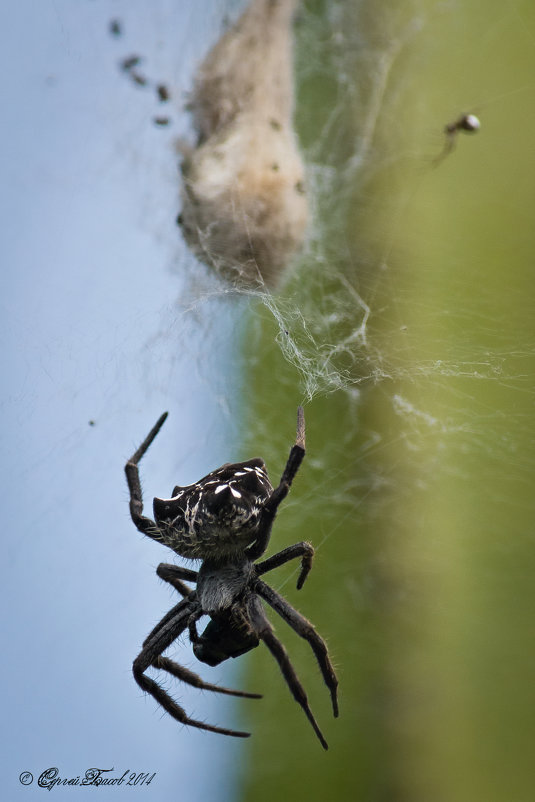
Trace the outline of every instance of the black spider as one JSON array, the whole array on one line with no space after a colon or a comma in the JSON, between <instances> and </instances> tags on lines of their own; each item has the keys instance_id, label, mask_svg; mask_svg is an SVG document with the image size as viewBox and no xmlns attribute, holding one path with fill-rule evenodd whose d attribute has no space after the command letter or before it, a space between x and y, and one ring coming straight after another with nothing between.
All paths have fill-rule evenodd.
<instances>
[{"instance_id":1,"label":"black spider","mask_svg":"<svg viewBox=\"0 0 535 802\"><path fill-rule=\"evenodd\" d=\"M195 687L241 697L260 698L259 694L246 693L206 683L197 675L162 654L187 628L196 658L212 666L247 652L263 641L274 656L295 699L302 707L323 747L328 747L309 706L307 697L284 647L275 636L259 597L269 604L312 648L331 696L334 715L338 715L337 692L338 681L329 658L326 645L310 623L281 596L258 577L294 558L301 557L301 569L296 588L301 588L311 568L314 549L310 543L302 542L290 546L259 563L254 563L266 550L277 508L287 494L305 453L305 426L303 409L299 406L296 438L278 487L271 487L263 460L259 458L235 464L226 464L192 485L174 488L171 499L154 498L154 521L144 516L138 464L164 423L168 413L163 414L125 467L130 496L130 515L139 531L168 546L180 556L202 560L199 572L162 562L156 572L185 598L164 616L143 643L143 648L133 665L134 677L141 688L151 694L173 718L184 724L227 735L247 737L250 733L217 727L190 718L186 713L155 680L144 674L149 667L160 669ZM196 623L204 614L211 618L202 634L198 635ZM196 583L196 590L190 589L182 580Z\"/></svg>"}]
</instances>

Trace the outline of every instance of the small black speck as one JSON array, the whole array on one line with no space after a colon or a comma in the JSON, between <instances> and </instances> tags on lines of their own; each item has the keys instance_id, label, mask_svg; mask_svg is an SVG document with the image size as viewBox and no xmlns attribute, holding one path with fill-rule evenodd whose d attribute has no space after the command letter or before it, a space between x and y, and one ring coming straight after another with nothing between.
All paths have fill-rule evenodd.
<instances>
[{"instance_id":1,"label":"small black speck","mask_svg":"<svg viewBox=\"0 0 535 802\"><path fill-rule=\"evenodd\" d=\"M111 35L118 37L122 35L122 27L120 21L117 19L112 19L109 24L109 30Z\"/></svg>"},{"instance_id":2,"label":"small black speck","mask_svg":"<svg viewBox=\"0 0 535 802\"><path fill-rule=\"evenodd\" d=\"M131 77L134 82L135 83L140 86L146 86L147 82L147 81L146 77L136 72L132 71L130 73Z\"/></svg>"},{"instance_id":3,"label":"small black speck","mask_svg":"<svg viewBox=\"0 0 535 802\"><path fill-rule=\"evenodd\" d=\"M126 71L130 71L134 67L140 64L142 58L138 55L132 55L123 59L121 63L121 68Z\"/></svg>"},{"instance_id":4,"label":"small black speck","mask_svg":"<svg viewBox=\"0 0 535 802\"><path fill-rule=\"evenodd\" d=\"M156 117L154 118L153 119L154 123L159 127L163 127L169 125L170 121L170 118L166 117Z\"/></svg>"},{"instance_id":5,"label":"small black speck","mask_svg":"<svg viewBox=\"0 0 535 802\"><path fill-rule=\"evenodd\" d=\"M162 102L166 102L170 99L170 94L168 88L163 84L159 84L157 87L157 93L160 101Z\"/></svg>"}]
</instances>

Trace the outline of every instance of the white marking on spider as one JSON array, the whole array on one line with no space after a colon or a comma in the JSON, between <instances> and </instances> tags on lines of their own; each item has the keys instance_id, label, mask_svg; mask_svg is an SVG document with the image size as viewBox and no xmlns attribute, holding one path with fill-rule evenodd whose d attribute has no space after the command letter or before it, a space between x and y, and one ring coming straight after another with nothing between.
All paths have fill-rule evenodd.
<instances>
[{"instance_id":1,"label":"white marking on spider","mask_svg":"<svg viewBox=\"0 0 535 802\"><path fill-rule=\"evenodd\" d=\"M188 527L189 534L196 537L196 532L194 526L196 517L201 500L201 494L191 509L190 506L190 499L188 499L186 504L186 508L184 512L184 520Z\"/></svg>"},{"instance_id":2,"label":"white marking on spider","mask_svg":"<svg viewBox=\"0 0 535 802\"><path fill-rule=\"evenodd\" d=\"M237 490L235 488L231 487L231 491L232 495L236 498L241 498L242 496L242 494Z\"/></svg>"},{"instance_id":3,"label":"white marking on spider","mask_svg":"<svg viewBox=\"0 0 535 802\"><path fill-rule=\"evenodd\" d=\"M227 484L221 484L215 489L214 494L218 494L229 487L229 485Z\"/></svg>"}]
</instances>

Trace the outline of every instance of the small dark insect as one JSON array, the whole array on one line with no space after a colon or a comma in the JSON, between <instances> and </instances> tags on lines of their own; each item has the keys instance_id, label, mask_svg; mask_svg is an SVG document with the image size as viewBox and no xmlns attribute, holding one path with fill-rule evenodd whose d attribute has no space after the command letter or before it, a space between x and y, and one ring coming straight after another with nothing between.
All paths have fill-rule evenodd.
<instances>
[{"instance_id":1,"label":"small dark insect","mask_svg":"<svg viewBox=\"0 0 535 802\"><path fill-rule=\"evenodd\" d=\"M140 86L146 86L148 82L146 77L139 73L133 70L130 70L130 76L133 82Z\"/></svg>"},{"instance_id":2,"label":"small dark insect","mask_svg":"<svg viewBox=\"0 0 535 802\"><path fill-rule=\"evenodd\" d=\"M138 55L132 55L125 58L121 61L121 68L125 71L129 71L140 64L142 58Z\"/></svg>"},{"instance_id":3,"label":"small dark insect","mask_svg":"<svg viewBox=\"0 0 535 802\"><path fill-rule=\"evenodd\" d=\"M122 29L120 21L117 19L112 19L109 24L109 30L112 36L120 37L122 33Z\"/></svg>"},{"instance_id":4,"label":"small dark insect","mask_svg":"<svg viewBox=\"0 0 535 802\"><path fill-rule=\"evenodd\" d=\"M156 125L160 127L164 127L170 124L170 117L156 117L152 119Z\"/></svg>"},{"instance_id":5,"label":"small dark insect","mask_svg":"<svg viewBox=\"0 0 535 802\"><path fill-rule=\"evenodd\" d=\"M454 148L456 143L456 139L459 132L472 133L477 133L480 129L480 121L474 114L464 114L453 122L447 124L444 129L446 139L442 153L435 159L435 164L441 162Z\"/></svg>"},{"instance_id":6,"label":"small dark insect","mask_svg":"<svg viewBox=\"0 0 535 802\"><path fill-rule=\"evenodd\" d=\"M276 660L293 696L305 713L323 747L328 746L309 706L308 699L282 643L277 638L265 614L260 598L274 609L293 630L310 644L330 693L334 715L338 715L337 690L338 681L325 644L308 620L259 577L295 558L301 558L301 568L297 583L300 590L311 569L314 550L309 542L296 543L256 564L268 547L272 526L279 506L288 493L305 453L305 426L303 409L299 406L296 438L278 486L274 489L270 483L264 461L258 458L235 464L227 463L192 485L175 487L170 499L154 498L154 521L144 516L138 464L164 423L168 413L162 415L125 467L130 496L130 516L140 532L164 544L183 557L202 560L199 571L163 563L158 566L157 574L185 597L165 615L144 641L142 651L133 663L134 678L143 690L151 694L173 718L184 724L229 736L248 737L250 733L214 726L191 718L156 681L144 673L151 667L162 670L195 687L240 697L260 698L259 694L248 693L206 683L198 676L162 654L186 629L197 659L211 666L246 653L263 641ZM202 634L198 635L196 623L205 614L211 618ZM196 583L193 591L182 580Z\"/></svg>"},{"instance_id":7,"label":"small dark insect","mask_svg":"<svg viewBox=\"0 0 535 802\"><path fill-rule=\"evenodd\" d=\"M159 100L162 102L167 102L170 98L170 94L167 86L163 84L159 84L156 88Z\"/></svg>"}]
</instances>

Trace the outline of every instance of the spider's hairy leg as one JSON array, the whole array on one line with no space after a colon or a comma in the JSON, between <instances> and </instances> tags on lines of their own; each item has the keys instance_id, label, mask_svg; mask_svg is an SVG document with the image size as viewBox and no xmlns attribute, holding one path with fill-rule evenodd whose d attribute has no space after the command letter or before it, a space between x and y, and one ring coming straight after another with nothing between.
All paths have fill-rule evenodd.
<instances>
[{"instance_id":1,"label":"spider's hairy leg","mask_svg":"<svg viewBox=\"0 0 535 802\"><path fill-rule=\"evenodd\" d=\"M159 530L154 522L150 518L143 516L143 500L138 465L139 462L155 438L167 417L169 413L165 412L160 417L143 442L125 465L125 470L130 496L130 512L132 520L138 529L144 534L154 539L158 539Z\"/></svg>"},{"instance_id":2,"label":"spider's hairy leg","mask_svg":"<svg viewBox=\"0 0 535 802\"><path fill-rule=\"evenodd\" d=\"M195 613L198 608L197 600L192 600L193 593L188 598L184 599L174 608L175 616L169 620L166 616L154 630L152 636L146 642L141 652L133 662L133 672L135 680L142 689L152 695L155 700L176 720L183 724L212 732L238 737L249 737L250 733L223 728L207 724L190 718L182 707L154 680L143 673L151 666L159 667L159 659L164 651L172 644L187 627L189 618ZM181 667L169 660L173 669L171 673L188 682L187 675L191 681L191 672L182 672ZM169 671L169 666L163 658L164 667ZM173 673L176 667L178 673ZM197 678L202 685L202 680Z\"/></svg>"},{"instance_id":3,"label":"spider's hairy leg","mask_svg":"<svg viewBox=\"0 0 535 802\"><path fill-rule=\"evenodd\" d=\"M188 621L189 640L193 644L198 643L199 637L197 630L196 623L204 614L200 606L198 610L192 613Z\"/></svg>"},{"instance_id":4,"label":"spider's hairy leg","mask_svg":"<svg viewBox=\"0 0 535 802\"><path fill-rule=\"evenodd\" d=\"M301 570L297 582L297 589L301 589L311 569L314 555L314 547L308 542L300 542L284 549L268 558L255 566L257 574L261 575L278 567L295 558L302 557Z\"/></svg>"},{"instance_id":5,"label":"spider's hairy leg","mask_svg":"<svg viewBox=\"0 0 535 802\"><path fill-rule=\"evenodd\" d=\"M168 658L160 655L153 661L152 667L164 670L183 681L198 688L219 692L230 695L248 698L262 698L261 694L240 691L229 689L225 687L204 682L198 675ZM181 601L167 613L153 629L145 639L143 643L143 648L178 614L184 609L184 603ZM195 591L190 591L188 594L190 603L195 597ZM168 568L178 568L177 566L169 565ZM191 626L191 616L188 622L188 626ZM190 569L182 569L187 571Z\"/></svg>"},{"instance_id":6,"label":"spider's hairy leg","mask_svg":"<svg viewBox=\"0 0 535 802\"><path fill-rule=\"evenodd\" d=\"M295 437L295 443L292 447L278 486L271 495L270 504L274 495L284 493L277 502L277 507L287 494L305 455L305 414L302 407L297 407L297 431Z\"/></svg>"},{"instance_id":7,"label":"spider's hairy leg","mask_svg":"<svg viewBox=\"0 0 535 802\"><path fill-rule=\"evenodd\" d=\"M274 518L279 505L288 493L297 472L305 455L305 421L303 408L299 405L297 415L297 425L296 440L291 450L278 487L274 489L266 505L266 509L269 510Z\"/></svg>"},{"instance_id":8,"label":"spider's hairy leg","mask_svg":"<svg viewBox=\"0 0 535 802\"><path fill-rule=\"evenodd\" d=\"M171 564L161 563L158 567L156 573L163 579L171 584L185 598L191 596L190 601L195 598L195 592L185 585L178 577L182 577L191 581L197 581L197 572ZM182 602L180 602L170 610L154 628L144 640L143 645L144 647L148 642L167 622L171 620L182 607Z\"/></svg>"},{"instance_id":9,"label":"spider's hairy leg","mask_svg":"<svg viewBox=\"0 0 535 802\"><path fill-rule=\"evenodd\" d=\"M142 646L145 647L162 629L164 627L168 624L168 622L175 618L178 613L183 609L184 600L182 600L169 611L155 626L144 640ZM193 597L189 593L190 599L190 602Z\"/></svg>"},{"instance_id":10,"label":"spider's hairy leg","mask_svg":"<svg viewBox=\"0 0 535 802\"><path fill-rule=\"evenodd\" d=\"M155 667L166 671L178 679L183 681L197 688L234 696L245 698L262 698L261 694L247 692L230 689L226 687L204 682L197 674L166 657L160 656L151 664Z\"/></svg>"},{"instance_id":11,"label":"spider's hairy leg","mask_svg":"<svg viewBox=\"0 0 535 802\"><path fill-rule=\"evenodd\" d=\"M338 716L338 709L337 692L338 680L330 660L325 642L306 618L299 613L281 596L273 589L261 580L257 580L255 584L255 590L292 628L299 635L309 643L315 655L326 685L330 692L334 717Z\"/></svg>"},{"instance_id":12,"label":"spider's hairy leg","mask_svg":"<svg viewBox=\"0 0 535 802\"><path fill-rule=\"evenodd\" d=\"M156 572L159 577L170 584L184 597L188 596L193 591L186 585L181 580L185 579L192 582L197 582L198 572L172 564L162 563L157 566Z\"/></svg>"},{"instance_id":13,"label":"spider's hairy leg","mask_svg":"<svg viewBox=\"0 0 535 802\"><path fill-rule=\"evenodd\" d=\"M291 449L289 456L278 486L273 491L263 508L256 540L252 547L247 550L247 555L252 561L257 559L266 551L269 541L272 527L279 505L287 495L297 472L305 455L305 423L303 407L299 406L297 412L297 429L295 443Z\"/></svg>"},{"instance_id":14,"label":"spider's hairy leg","mask_svg":"<svg viewBox=\"0 0 535 802\"><path fill-rule=\"evenodd\" d=\"M129 461L137 465L152 443L168 416L168 412L166 411L161 415L144 440Z\"/></svg>"},{"instance_id":15,"label":"spider's hairy leg","mask_svg":"<svg viewBox=\"0 0 535 802\"><path fill-rule=\"evenodd\" d=\"M251 622L260 639L264 642L276 660L294 698L303 709L319 740L324 749L328 750L328 745L322 733L310 708L305 690L301 684L287 654L286 650L280 641L275 637L273 629L265 615L258 597L253 594L249 600L248 608Z\"/></svg>"}]
</instances>

